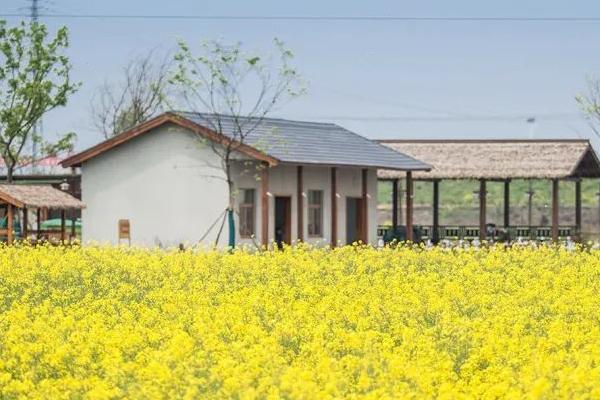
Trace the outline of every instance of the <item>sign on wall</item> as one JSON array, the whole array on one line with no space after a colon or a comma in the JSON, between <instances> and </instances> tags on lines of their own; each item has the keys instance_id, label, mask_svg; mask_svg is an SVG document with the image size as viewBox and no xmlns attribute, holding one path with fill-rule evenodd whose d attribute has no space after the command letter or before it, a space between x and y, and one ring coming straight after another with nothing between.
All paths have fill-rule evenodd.
<instances>
[{"instance_id":1,"label":"sign on wall","mask_svg":"<svg viewBox=\"0 0 600 400\"><path fill-rule=\"evenodd\" d=\"M131 238L130 221L127 219L120 219L118 222L118 233L119 243L122 239L127 240L129 245L131 245Z\"/></svg>"}]
</instances>

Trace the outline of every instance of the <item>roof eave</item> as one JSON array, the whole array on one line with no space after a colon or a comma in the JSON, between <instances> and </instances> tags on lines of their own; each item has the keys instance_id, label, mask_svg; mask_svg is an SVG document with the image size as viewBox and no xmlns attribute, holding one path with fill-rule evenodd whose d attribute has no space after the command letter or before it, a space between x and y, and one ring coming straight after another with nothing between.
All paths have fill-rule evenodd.
<instances>
[{"instance_id":1,"label":"roof eave","mask_svg":"<svg viewBox=\"0 0 600 400\"><path fill-rule=\"evenodd\" d=\"M600 160L589 140L587 140L587 145L586 149L581 155L577 161L574 165L569 174L568 177L578 177L577 172L578 171L581 164L585 159L586 155L591 154L599 169L600 169Z\"/></svg>"},{"instance_id":2,"label":"roof eave","mask_svg":"<svg viewBox=\"0 0 600 400\"><path fill-rule=\"evenodd\" d=\"M83 163L112 149L138 136L167 123L172 123L184 128L189 129L198 134L209 139L222 144L234 143L235 150L248 156L267 163L271 166L279 164L279 160L249 145L237 142L227 138L210 129L196 123L182 116L172 112L166 112L131 129L65 159L60 163L64 168L75 167L80 167Z\"/></svg>"},{"instance_id":3,"label":"roof eave","mask_svg":"<svg viewBox=\"0 0 600 400\"><path fill-rule=\"evenodd\" d=\"M288 161L281 161L281 165L303 165L310 166L333 167L364 168L368 168L380 170L386 170L420 172L427 172L431 171L431 167L429 165L427 169L424 167L409 168L399 167L395 167L376 165L354 164L333 163L329 163L304 161L295 161L292 160Z\"/></svg>"}]
</instances>

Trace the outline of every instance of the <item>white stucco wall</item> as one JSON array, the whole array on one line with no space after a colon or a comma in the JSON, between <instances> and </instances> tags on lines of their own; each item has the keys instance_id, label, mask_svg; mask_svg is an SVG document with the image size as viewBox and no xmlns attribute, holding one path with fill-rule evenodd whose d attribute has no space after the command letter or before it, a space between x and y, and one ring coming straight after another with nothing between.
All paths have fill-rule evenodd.
<instances>
[{"instance_id":1,"label":"white stucco wall","mask_svg":"<svg viewBox=\"0 0 600 400\"><path fill-rule=\"evenodd\" d=\"M227 190L222 171L218 168L219 160L209 147L203 145L193 133L169 124L145 134L84 163L82 167L82 197L87 206L83 213L82 237L84 242L118 243L118 219L130 219L132 244L143 246L176 246L182 243L187 245L197 243L227 206ZM274 240L275 196L291 196L292 241L297 241L297 165L279 165L269 169L269 242ZM320 190L324 191L323 238L308 238L307 197L304 201L304 234L306 242L328 244L331 239L331 167L303 166L303 191ZM338 211L338 244L346 244L346 197L361 197L361 168L338 167L337 177ZM254 188L256 195L256 243L261 243L261 182L256 178L261 175L256 168L246 163L239 163L234 170L236 189ZM368 174L369 214L369 242L377 245L377 178L375 169L369 169ZM219 224L205 238L205 244L214 242ZM238 243L252 244L252 240L240 238L236 213L236 234ZM219 243L226 246L228 233L226 224Z\"/></svg>"},{"instance_id":2,"label":"white stucco wall","mask_svg":"<svg viewBox=\"0 0 600 400\"><path fill-rule=\"evenodd\" d=\"M176 246L180 243L196 242L223 211L227 201L227 189L224 180L211 177L211 175L222 175L221 171L208 165L218 165L218 159L211 149L201 143L193 133L171 125L166 125L132 140L84 163L82 167L82 199L88 205L82 215L82 238L84 242L90 241L118 243L118 219L129 219L131 224L131 236L133 244L145 246ZM216 235L213 231L206 239L212 242Z\"/></svg>"},{"instance_id":3,"label":"white stucco wall","mask_svg":"<svg viewBox=\"0 0 600 400\"><path fill-rule=\"evenodd\" d=\"M298 240L297 189L297 165L281 165L269 168L269 243L275 239L274 225L275 221L275 196L291 196L291 201L292 241ZM324 195L323 214L323 237L308 237L307 197L304 197L303 220L304 241L315 244L329 244L331 240L331 167L303 166L303 191L305 195L310 190L322 190ZM346 197L362 197L362 168L337 167L337 209L338 213L337 224L337 234L338 244L346 244ZM260 244L262 235L261 228L261 183L257 178L257 169L251 166L237 168L236 189L243 189L254 188L256 192L256 241ZM368 214L369 243L377 245L377 174L375 169L369 169L367 190L368 194ZM240 243L252 244L252 240L240 238L238 233L237 238Z\"/></svg>"}]
</instances>

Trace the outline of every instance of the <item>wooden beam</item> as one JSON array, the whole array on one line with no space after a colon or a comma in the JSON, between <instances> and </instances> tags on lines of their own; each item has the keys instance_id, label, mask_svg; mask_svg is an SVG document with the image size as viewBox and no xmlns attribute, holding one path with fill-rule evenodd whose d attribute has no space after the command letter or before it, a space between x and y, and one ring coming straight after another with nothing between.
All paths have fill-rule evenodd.
<instances>
[{"instance_id":1,"label":"wooden beam","mask_svg":"<svg viewBox=\"0 0 600 400\"><path fill-rule=\"evenodd\" d=\"M61 238L61 244L63 244L63 246L66 242L66 211L67 210L63 209L61 211L61 234L60 232Z\"/></svg>"},{"instance_id":2,"label":"wooden beam","mask_svg":"<svg viewBox=\"0 0 600 400\"><path fill-rule=\"evenodd\" d=\"M487 219L487 204L486 200L487 196L486 182L485 178L480 180L479 199L479 216L480 240L485 240L487 237L486 227Z\"/></svg>"},{"instance_id":3,"label":"wooden beam","mask_svg":"<svg viewBox=\"0 0 600 400\"><path fill-rule=\"evenodd\" d=\"M392 182L392 223L395 234L397 232L398 222L398 193L399 179L393 179Z\"/></svg>"},{"instance_id":4,"label":"wooden beam","mask_svg":"<svg viewBox=\"0 0 600 400\"><path fill-rule=\"evenodd\" d=\"M337 183L337 168L332 166L331 171L331 246L336 248L338 239L337 236Z\"/></svg>"},{"instance_id":5,"label":"wooden beam","mask_svg":"<svg viewBox=\"0 0 600 400\"><path fill-rule=\"evenodd\" d=\"M297 166L297 228L297 237L298 241L304 241L304 204L303 189L303 166Z\"/></svg>"},{"instance_id":6,"label":"wooden beam","mask_svg":"<svg viewBox=\"0 0 600 400\"><path fill-rule=\"evenodd\" d=\"M7 204L7 244L10 245L13 243L13 226L14 210L14 206L11 204Z\"/></svg>"},{"instance_id":7,"label":"wooden beam","mask_svg":"<svg viewBox=\"0 0 600 400\"><path fill-rule=\"evenodd\" d=\"M576 234L579 241L581 240L582 220L582 207L581 184L581 179L577 179L575 182L575 216Z\"/></svg>"},{"instance_id":8,"label":"wooden beam","mask_svg":"<svg viewBox=\"0 0 600 400\"><path fill-rule=\"evenodd\" d=\"M26 241L28 240L29 231L28 230L28 210L27 208L23 208L23 240Z\"/></svg>"},{"instance_id":9,"label":"wooden beam","mask_svg":"<svg viewBox=\"0 0 600 400\"><path fill-rule=\"evenodd\" d=\"M435 180L431 183L433 183L433 213L432 242L435 244L439 243L439 184L439 180Z\"/></svg>"},{"instance_id":10,"label":"wooden beam","mask_svg":"<svg viewBox=\"0 0 600 400\"><path fill-rule=\"evenodd\" d=\"M407 171L406 174L406 237L407 241L414 241L413 232L413 180L411 171Z\"/></svg>"},{"instance_id":11,"label":"wooden beam","mask_svg":"<svg viewBox=\"0 0 600 400\"><path fill-rule=\"evenodd\" d=\"M559 237L559 179L553 179L552 182L552 240L557 244Z\"/></svg>"},{"instance_id":12,"label":"wooden beam","mask_svg":"<svg viewBox=\"0 0 600 400\"><path fill-rule=\"evenodd\" d=\"M368 209L369 211L368 202L368 169L364 168L362 171L361 181L362 185L362 213L361 211L362 219L362 231L363 237L361 238L364 244L369 244L369 226Z\"/></svg>"},{"instance_id":13,"label":"wooden beam","mask_svg":"<svg viewBox=\"0 0 600 400\"><path fill-rule=\"evenodd\" d=\"M261 231L262 245L266 248L269 244L269 198L268 194L269 178L269 167L267 164L263 164L263 168L261 172Z\"/></svg>"},{"instance_id":14,"label":"wooden beam","mask_svg":"<svg viewBox=\"0 0 600 400\"><path fill-rule=\"evenodd\" d=\"M507 228L510 226L510 180L505 180L504 183L504 211L503 215L504 219L504 227Z\"/></svg>"}]
</instances>

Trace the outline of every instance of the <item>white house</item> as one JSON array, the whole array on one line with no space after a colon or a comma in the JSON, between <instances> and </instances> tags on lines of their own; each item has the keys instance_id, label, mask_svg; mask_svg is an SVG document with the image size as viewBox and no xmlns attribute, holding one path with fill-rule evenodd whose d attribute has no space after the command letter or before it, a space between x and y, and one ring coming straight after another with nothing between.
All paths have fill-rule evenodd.
<instances>
[{"instance_id":1,"label":"white house","mask_svg":"<svg viewBox=\"0 0 600 400\"><path fill-rule=\"evenodd\" d=\"M290 243L297 241L342 245L359 240L376 244L377 169L410 171L428 170L429 166L334 124L290 121L279 119L247 120L255 125L242 146L237 145L233 176L236 199L236 243L266 245L275 241ZM87 205L82 216L82 240L115 243L128 236L132 244L143 246L176 246L180 244L214 243L222 224L222 217L228 203L228 192L220 157L215 152L212 146L224 146L232 141L210 128L217 117L224 134L234 129L233 117L192 113L168 112L62 161L64 167L81 167L82 181L82 199ZM228 225L224 224L219 244L227 245Z\"/></svg>"}]
</instances>

